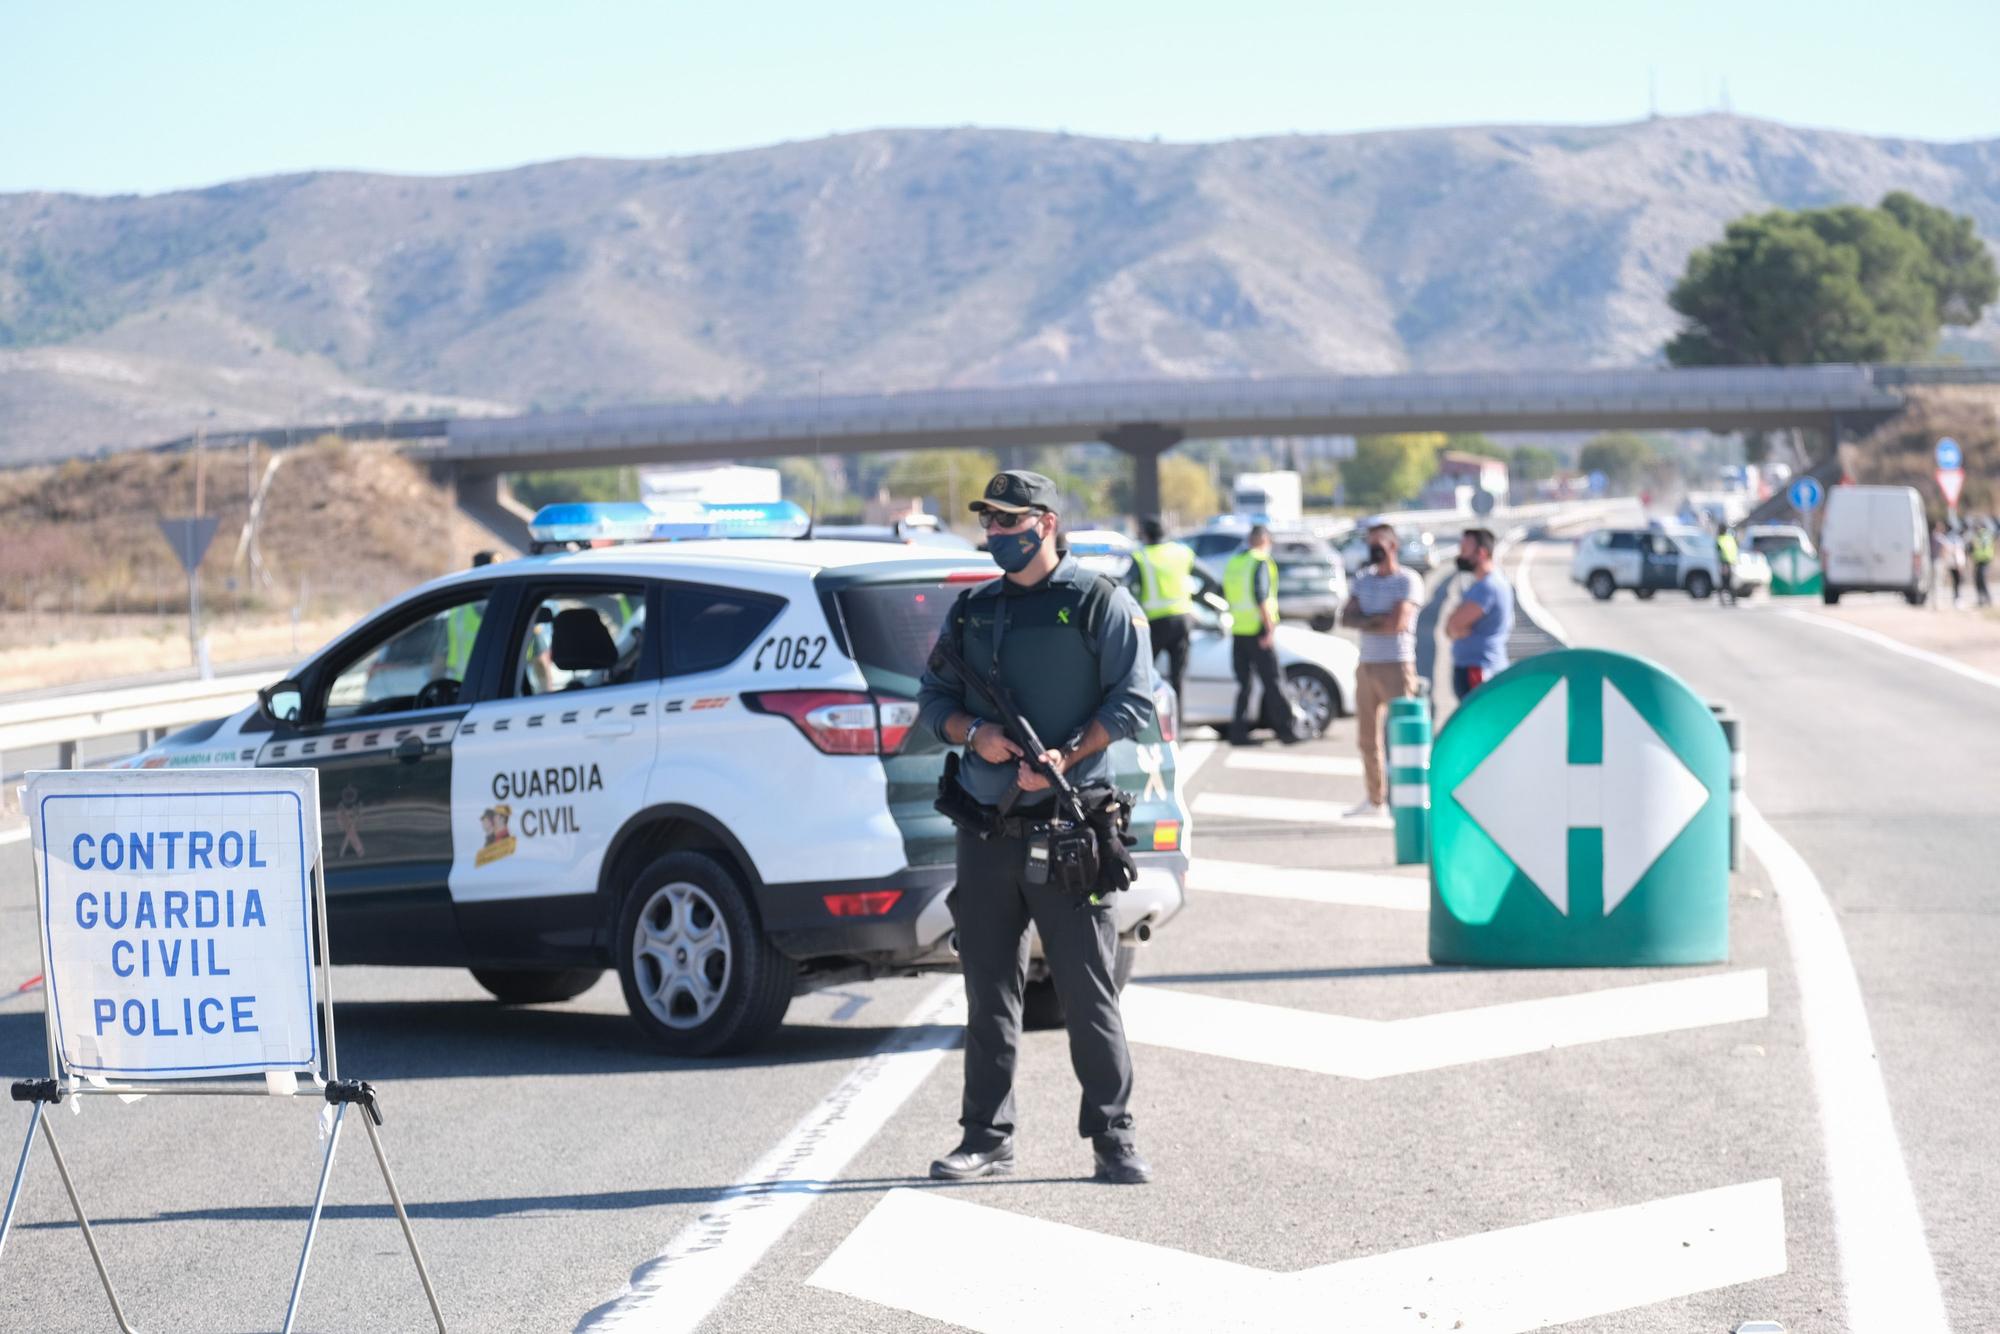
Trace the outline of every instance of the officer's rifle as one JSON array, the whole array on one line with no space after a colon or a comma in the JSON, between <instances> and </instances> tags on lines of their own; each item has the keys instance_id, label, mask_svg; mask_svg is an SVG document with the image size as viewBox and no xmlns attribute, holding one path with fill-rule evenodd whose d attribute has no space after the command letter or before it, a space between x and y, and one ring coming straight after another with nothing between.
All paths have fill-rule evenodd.
<instances>
[{"instance_id":1,"label":"officer's rifle","mask_svg":"<svg viewBox=\"0 0 2000 1334\"><path fill-rule=\"evenodd\" d=\"M933 664L951 669L958 677L980 693L1000 716L1003 731L1012 742L1023 750L1023 759L1033 771L1044 777L1055 791L1062 814L1079 826L1088 823L1088 813L1079 792L1061 770L1043 759L1046 749L1032 724L1018 709L1009 690L995 679L975 673L956 647L950 643L948 630L937 642L932 655ZM1020 797L1018 781L1009 788L999 807L1003 816L1009 814Z\"/></svg>"}]
</instances>

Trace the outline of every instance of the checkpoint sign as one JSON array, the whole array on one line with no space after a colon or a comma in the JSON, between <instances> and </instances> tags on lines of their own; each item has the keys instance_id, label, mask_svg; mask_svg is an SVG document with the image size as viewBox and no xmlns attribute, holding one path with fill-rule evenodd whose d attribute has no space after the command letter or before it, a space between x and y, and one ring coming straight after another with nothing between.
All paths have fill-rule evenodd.
<instances>
[{"instance_id":1,"label":"checkpoint sign","mask_svg":"<svg viewBox=\"0 0 2000 1334\"><path fill-rule=\"evenodd\" d=\"M311 770L52 771L29 775L26 791L38 885L49 1023L62 1062L75 1074L160 1080L311 1071L321 1064L312 940L314 867L320 855L317 774Z\"/></svg>"},{"instance_id":2,"label":"checkpoint sign","mask_svg":"<svg viewBox=\"0 0 2000 1334\"><path fill-rule=\"evenodd\" d=\"M1819 561L1798 545L1791 544L1769 554L1768 560L1772 573L1770 592L1774 596L1818 596L1822 590L1822 570Z\"/></svg>"},{"instance_id":3,"label":"checkpoint sign","mask_svg":"<svg viewBox=\"0 0 2000 1334\"><path fill-rule=\"evenodd\" d=\"M1678 678L1641 658L1594 650L1566 650L1526 659L1482 686L1449 720L1434 744L1431 774L1432 885L1429 941L1435 962L1506 966L1686 964L1727 959L1730 758L1725 738L1708 707Z\"/></svg>"}]
</instances>

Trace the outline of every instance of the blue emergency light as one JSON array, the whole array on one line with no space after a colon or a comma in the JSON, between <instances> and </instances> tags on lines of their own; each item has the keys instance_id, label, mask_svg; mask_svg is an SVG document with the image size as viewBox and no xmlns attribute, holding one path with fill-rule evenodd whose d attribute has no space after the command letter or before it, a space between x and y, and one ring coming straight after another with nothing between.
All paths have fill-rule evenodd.
<instances>
[{"instance_id":1,"label":"blue emergency light","mask_svg":"<svg viewBox=\"0 0 2000 1334\"><path fill-rule=\"evenodd\" d=\"M656 540L688 540L714 538L795 538L803 536L809 530L810 520L805 510L792 501L774 502L704 503L666 507L654 512L651 536Z\"/></svg>"},{"instance_id":2,"label":"blue emergency light","mask_svg":"<svg viewBox=\"0 0 2000 1334\"><path fill-rule=\"evenodd\" d=\"M546 505L537 512L529 525L531 538L538 544L616 542L726 538L796 538L804 535L810 527L809 515L793 502L781 501L764 503L669 503L656 507L640 502L569 502Z\"/></svg>"},{"instance_id":3,"label":"blue emergency light","mask_svg":"<svg viewBox=\"0 0 2000 1334\"><path fill-rule=\"evenodd\" d=\"M529 524L531 538L538 543L643 540L651 536L656 516L647 505L639 502L570 502L544 505Z\"/></svg>"}]
</instances>

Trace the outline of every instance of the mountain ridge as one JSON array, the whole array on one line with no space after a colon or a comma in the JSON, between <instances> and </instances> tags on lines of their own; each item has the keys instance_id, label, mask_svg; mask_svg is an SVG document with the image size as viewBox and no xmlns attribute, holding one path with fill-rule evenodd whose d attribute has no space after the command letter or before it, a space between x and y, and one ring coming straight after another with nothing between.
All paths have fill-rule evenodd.
<instances>
[{"instance_id":1,"label":"mountain ridge","mask_svg":"<svg viewBox=\"0 0 2000 1334\"><path fill-rule=\"evenodd\" d=\"M1167 144L1015 130L878 130L679 159L578 158L456 177L308 171L152 196L0 195L0 463L216 429L348 416L470 413L808 392L822 375L827 392L1170 376L1645 365L1675 326L1664 296L1693 251L1743 212L1875 201L1894 188L1972 216L1988 240L2000 235L2000 140L1941 144L1796 128L1720 115L1591 127L1474 127ZM1958 345L1990 357L2000 326L1991 316Z\"/></svg>"}]
</instances>

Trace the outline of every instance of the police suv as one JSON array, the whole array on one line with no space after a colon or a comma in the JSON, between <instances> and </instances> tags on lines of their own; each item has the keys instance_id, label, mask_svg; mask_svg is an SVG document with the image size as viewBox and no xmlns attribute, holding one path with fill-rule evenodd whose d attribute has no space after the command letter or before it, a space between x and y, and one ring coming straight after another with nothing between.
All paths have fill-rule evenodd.
<instances>
[{"instance_id":1,"label":"police suv","mask_svg":"<svg viewBox=\"0 0 2000 1334\"><path fill-rule=\"evenodd\" d=\"M967 586L998 575L987 557L939 548L855 542L737 538L614 545L536 556L447 576L413 590L338 638L238 715L186 729L126 762L132 766L304 766L319 770L332 960L342 963L464 967L502 1002L566 1000L616 967L632 1016L661 1047L681 1056L743 1051L773 1032L794 995L834 982L955 967L946 894L954 882L954 829L933 807L946 748L916 728L918 677L953 600ZM1138 882L1115 900L1120 984L1131 974L1135 946L1183 906L1188 822L1176 788L1174 739L1157 723L1112 751L1118 784L1133 793ZM583 512L537 525L537 535L589 537L632 520ZM1037 957L1027 999L1030 1023L1060 1022L1052 987Z\"/></svg>"}]
</instances>

